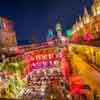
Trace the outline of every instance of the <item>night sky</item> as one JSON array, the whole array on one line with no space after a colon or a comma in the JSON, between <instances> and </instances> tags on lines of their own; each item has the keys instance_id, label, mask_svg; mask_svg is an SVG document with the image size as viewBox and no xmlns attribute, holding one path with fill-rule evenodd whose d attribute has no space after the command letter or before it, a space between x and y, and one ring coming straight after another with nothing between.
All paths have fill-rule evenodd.
<instances>
[{"instance_id":1,"label":"night sky","mask_svg":"<svg viewBox=\"0 0 100 100\"><path fill-rule=\"evenodd\" d=\"M41 41L45 41L46 36L49 28L53 28L51 29L55 30L55 25L57 22L61 22L63 30L64 32L67 29L71 28L71 27L75 21L78 17L78 16L83 14L83 10L84 6L88 8L88 10L93 2L93 0L0 0L0 16L4 16L9 18L9 19L13 20L14 24L14 26L17 36L17 40L31 40L33 35L35 39L40 42Z\"/></svg>"}]
</instances>

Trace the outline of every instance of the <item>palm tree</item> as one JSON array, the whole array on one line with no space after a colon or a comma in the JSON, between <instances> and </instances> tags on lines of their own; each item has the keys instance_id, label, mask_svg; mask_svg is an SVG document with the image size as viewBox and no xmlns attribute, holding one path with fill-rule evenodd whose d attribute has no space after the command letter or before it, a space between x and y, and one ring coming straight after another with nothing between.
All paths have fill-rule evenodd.
<instances>
[{"instance_id":1,"label":"palm tree","mask_svg":"<svg viewBox=\"0 0 100 100\"><path fill-rule=\"evenodd\" d=\"M4 68L4 64L2 63L0 63L0 72L2 72Z\"/></svg>"},{"instance_id":2,"label":"palm tree","mask_svg":"<svg viewBox=\"0 0 100 100\"><path fill-rule=\"evenodd\" d=\"M19 78L21 74L22 75L24 73L24 69L27 64L26 62L22 61L23 62L18 62L10 63L6 62L8 63L0 63L0 72L7 74L15 74L13 75L19 74Z\"/></svg>"}]
</instances>

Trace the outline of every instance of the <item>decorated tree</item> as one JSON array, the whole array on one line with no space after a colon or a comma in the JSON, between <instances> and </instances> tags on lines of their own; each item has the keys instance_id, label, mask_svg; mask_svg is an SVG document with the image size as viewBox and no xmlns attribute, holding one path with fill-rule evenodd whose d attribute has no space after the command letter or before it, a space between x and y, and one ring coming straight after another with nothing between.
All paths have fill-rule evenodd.
<instances>
[{"instance_id":1,"label":"decorated tree","mask_svg":"<svg viewBox=\"0 0 100 100\"><path fill-rule=\"evenodd\" d=\"M22 61L20 62L14 62L10 63L12 62L8 63L0 63L0 68L1 74L0 75L1 79L0 84L0 97L3 98L21 98L22 94L22 90L24 86L26 83L24 79L23 80L21 76L23 75L24 71L24 69L26 66L27 65L26 62Z\"/></svg>"}]
</instances>

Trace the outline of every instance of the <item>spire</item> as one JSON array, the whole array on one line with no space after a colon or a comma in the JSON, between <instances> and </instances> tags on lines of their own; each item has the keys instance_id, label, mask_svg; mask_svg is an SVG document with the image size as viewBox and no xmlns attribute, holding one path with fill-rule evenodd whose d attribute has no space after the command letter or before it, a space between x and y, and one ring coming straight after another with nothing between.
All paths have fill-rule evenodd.
<instances>
[{"instance_id":1,"label":"spire","mask_svg":"<svg viewBox=\"0 0 100 100\"><path fill-rule=\"evenodd\" d=\"M85 24L90 22L90 16L88 12L86 7L85 6L84 10L83 23Z\"/></svg>"},{"instance_id":2,"label":"spire","mask_svg":"<svg viewBox=\"0 0 100 100\"><path fill-rule=\"evenodd\" d=\"M79 27L82 28L83 28L83 21L80 15L79 18Z\"/></svg>"},{"instance_id":3,"label":"spire","mask_svg":"<svg viewBox=\"0 0 100 100\"><path fill-rule=\"evenodd\" d=\"M62 24L58 23L56 25L57 36L60 40L62 36L62 30L61 25Z\"/></svg>"},{"instance_id":4,"label":"spire","mask_svg":"<svg viewBox=\"0 0 100 100\"><path fill-rule=\"evenodd\" d=\"M53 39L54 37L54 35L52 29L50 29L48 30L47 41L48 41Z\"/></svg>"},{"instance_id":5,"label":"spire","mask_svg":"<svg viewBox=\"0 0 100 100\"><path fill-rule=\"evenodd\" d=\"M75 24L76 26L77 28L78 23L77 19Z\"/></svg>"},{"instance_id":6,"label":"spire","mask_svg":"<svg viewBox=\"0 0 100 100\"><path fill-rule=\"evenodd\" d=\"M94 0L94 4L96 4L100 2L100 0Z\"/></svg>"},{"instance_id":7,"label":"spire","mask_svg":"<svg viewBox=\"0 0 100 100\"><path fill-rule=\"evenodd\" d=\"M82 19L80 15L79 17L79 21L82 21Z\"/></svg>"},{"instance_id":8,"label":"spire","mask_svg":"<svg viewBox=\"0 0 100 100\"><path fill-rule=\"evenodd\" d=\"M53 37L53 33L52 29L49 29L48 32L48 37Z\"/></svg>"},{"instance_id":9,"label":"spire","mask_svg":"<svg viewBox=\"0 0 100 100\"><path fill-rule=\"evenodd\" d=\"M79 24L77 20L75 26L77 31L79 31Z\"/></svg>"},{"instance_id":10,"label":"spire","mask_svg":"<svg viewBox=\"0 0 100 100\"><path fill-rule=\"evenodd\" d=\"M94 2L92 6L92 10L93 16L95 16L99 14L100 14L100 0L94 0Z\"/></svg>"},{"instance_id":11,"label":"spire","mask_svg":"<svg viewBox=\"0 0 100 100\"><path fill-rule=\"evenodd\" d=\"M89 15L86 7L84 7L84 14L85 16Z\"/></svg>"}]
</instances>

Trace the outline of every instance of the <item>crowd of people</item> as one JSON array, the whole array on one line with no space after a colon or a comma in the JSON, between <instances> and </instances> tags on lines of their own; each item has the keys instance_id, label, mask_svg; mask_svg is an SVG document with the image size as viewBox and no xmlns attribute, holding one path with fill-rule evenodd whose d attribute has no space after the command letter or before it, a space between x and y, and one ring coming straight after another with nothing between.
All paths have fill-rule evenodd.
<instances>
[{"instance_id":1,"label":"crowd of people","mask_svg":"<svg viewBox=\"0 0 100 100\"><path fill-rule=\"evenodd\" d=\"M27 76L27 86L24 91L23 98L38 98L38 100L46 100L46 99L49 93L49 97L50 95L50 91L54 91L53 90L55 87L55 91L57 89L62 96L63 98L63 93L62 93L64 89L65 88L63 83L64 81L63 82L63 77L61 72L59 68L50 68L52 69L48 68L50 69L45 69L41 70L43 69L37 71L33 71L30 75ZM57 96L56 92L54 96L55 97L56 98L55 96ZM51 89L51 87L54 87L54 88ZM52 99L52 94L51 97Z\"/></svg>"}]
</instances>

